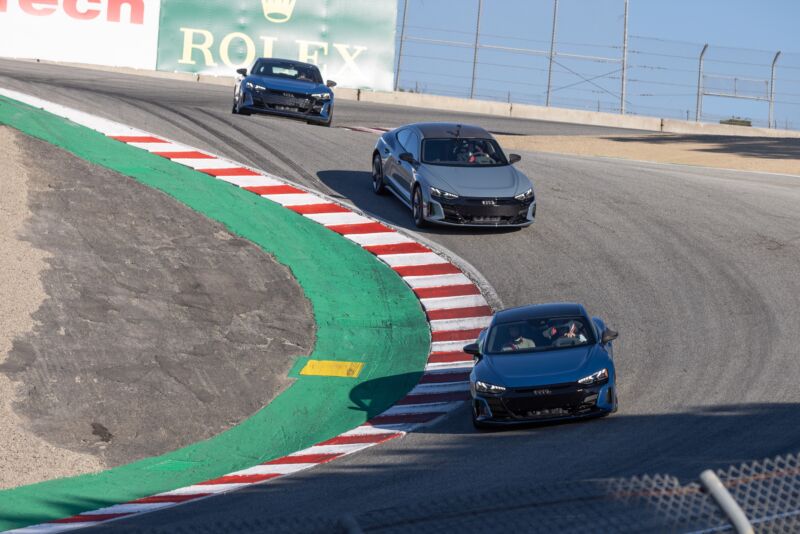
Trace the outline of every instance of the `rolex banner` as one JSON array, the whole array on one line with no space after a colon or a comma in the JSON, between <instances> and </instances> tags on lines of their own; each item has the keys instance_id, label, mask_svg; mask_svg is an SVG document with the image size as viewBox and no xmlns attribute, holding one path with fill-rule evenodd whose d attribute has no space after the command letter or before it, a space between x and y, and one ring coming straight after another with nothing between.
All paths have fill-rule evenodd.
<instances>
[{"instance_id":1,"label":"rolex banner","mask_svg":"<svg viewBox=\"0 0 800 534\"><path fill-rule=\"evenodd\" d=\"M396 15L396 0L161 0L157 61L157 70L176 71L233 76L237 68L249 68L257 57L279 57L317 64L324 79L333 80L344 87L392 90Z\"/></svg>"}]
</instances>

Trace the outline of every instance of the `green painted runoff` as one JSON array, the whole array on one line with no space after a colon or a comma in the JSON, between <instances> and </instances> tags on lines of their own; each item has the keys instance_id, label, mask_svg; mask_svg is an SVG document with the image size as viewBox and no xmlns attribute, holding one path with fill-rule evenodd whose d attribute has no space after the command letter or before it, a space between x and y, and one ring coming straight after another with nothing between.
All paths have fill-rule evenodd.
<instances>
[{"instance_id":1,"label":"green painted runoff","mask_svg":"<svg viewBox=\"0 0 800 534\"><path fill-rule=\"evenodd\" d=\"M90 162L115 171L161 191L210 218L222 223L233 233L253 242L290 269L313 306L317 331L313 359L368 362L357 379L310 376L301 376L271 403L240 424L214 437L157 457L149 458L94 474L53 480L0 492L0 530L18 528L155 494L207 480L294 452L349 430L385 410L417 383L426 362L430 340L427 322L418 301L396 273L358 246L306 218L237 187L114 140L92 130L30 106L0 96L0 123L52 144Z\"/></svg>"}]
</instances>

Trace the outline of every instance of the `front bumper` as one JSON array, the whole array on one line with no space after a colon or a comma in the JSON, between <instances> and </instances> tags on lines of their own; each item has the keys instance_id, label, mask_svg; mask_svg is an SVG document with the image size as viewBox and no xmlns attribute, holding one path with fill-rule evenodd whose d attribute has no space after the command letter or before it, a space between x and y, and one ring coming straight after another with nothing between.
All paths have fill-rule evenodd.
<instances>
[{"instance_id":1,"label":"front bumper","mask_svg":"<svg viewBox=\"0 0 800 534\"><path fill-rule=\"evenodd\" d=\"M264 91L249 89L242 89L240 108L249 112L283 116L326 123L330 121L333 107L333 99L323 101L301 93L281 93L269 90Z\"/></svg>"},{"instance_id":2,"label":"front bumper","mask_svg":"<svg viewBox=\"0 0 800 534\"><path fill-rule=\"evenodd\" d=\"M432 197L428 203L426 219L431 222L448 225L478 227L524 227L534 223L536 211L536 202L534 198L522 202L513 198L469 198L461 197L451 200L447 200Z\"/></svg>"},{"instance_id":3,"label":"front bumper","mask_svg":"<svg viewBox=\"0 0 800 534\"><path fill-rule=\"evenodd\" d=\"M616 397L613 383L606 382L587 386L572 383L524 388L510 388L500 395L483 394L476 391L473 384L471 388L473 408L477 422L504 425L583 418L607 414L616 410Z\"/></svg>"}]
</instances>

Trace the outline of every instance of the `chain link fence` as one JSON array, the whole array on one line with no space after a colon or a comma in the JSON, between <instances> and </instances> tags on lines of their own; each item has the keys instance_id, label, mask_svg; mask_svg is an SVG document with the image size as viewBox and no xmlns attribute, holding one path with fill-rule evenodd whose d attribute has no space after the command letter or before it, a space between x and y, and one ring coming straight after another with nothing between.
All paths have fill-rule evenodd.
<instances>
[{"instance_id":1,"label":"chain link fence","mask_svg":"<svg viewBox=\"0 0 800 534\"><path fill-rule=\"evenodd\" d=\"M753 126L800 129L800 54L796 53L728 47L640 35L631 27L625 40L623 20L624 0L605 0L602 6L610 12L605 22L609 42L583 42L569 35L561 36L561 28L570 26L569 13L558 12L553 26L553 3L529 2L510 10L499 0L476 0L462 3L446 17L439 16L443 1L402 0L398 17L396 75L397 90L525 104L547 105L551 106L617 113L628 114L713 122L732 119L746 120ZM530 21L523 35L512 26L507 33L497 33L499 15ZM701 65L701 53L706 49Z\"/></svg>"},{"instance_id":2,"label":"chain link fence","mask_svg":"<svg viewBox=\"0 0 800 534\"><path fill-rule=\"evenodd\" d=\"M494 531L544 533L558 532L669 533L694 533L735 532L734 528L713 497L699 481L682 482L669 474L628 478L579 481L536 486L485 490L486 481L475 481L475 491L445 498L427 499L411 504L384 508L354 515L276 519L223 520L176 528L147 530L151 533L231 533L235 532L338 533L426 533ZM743 464L716 471L716 475L744 512L756 533L800 533L800 453Z\"/></svg>"}]
</instances>

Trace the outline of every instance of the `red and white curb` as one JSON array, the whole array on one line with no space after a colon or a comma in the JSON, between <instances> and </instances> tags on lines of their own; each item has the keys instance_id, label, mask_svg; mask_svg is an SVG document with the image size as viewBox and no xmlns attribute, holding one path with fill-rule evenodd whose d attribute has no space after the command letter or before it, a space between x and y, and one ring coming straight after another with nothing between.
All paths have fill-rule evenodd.
<instances>
[{"instance_id":1,"label":"red and white curb","mask_svg":"<svg viewBox=\"0 0 800 534\"><path fill-rule=\"evenodd\" d=\"M419 299L429 322L432 340L430 355L422 377L417 386L388 410L356 428L308 448L274 460L193 485L38 525L18 529L11 532L61 532L161 509L227 492L292 474L404 435L422 425L433 423L469 398L468 378L473 362L471 356L462 351L462 347L476 338L481 329L489 324L492 310L477 285L449 260L428 247L378 221L358 213L320 194L233 161L111 121L27 95L0 88L0 95L37 107L102 133L117 140L158 155L235 185L285 207L324 226L363 247L398 273Z\"/></svg>"}]
</instances>

